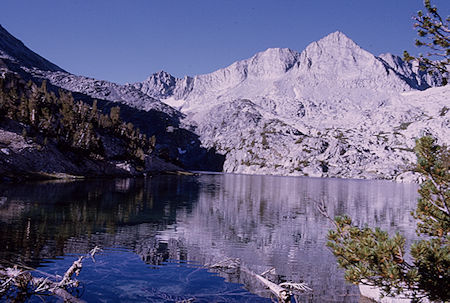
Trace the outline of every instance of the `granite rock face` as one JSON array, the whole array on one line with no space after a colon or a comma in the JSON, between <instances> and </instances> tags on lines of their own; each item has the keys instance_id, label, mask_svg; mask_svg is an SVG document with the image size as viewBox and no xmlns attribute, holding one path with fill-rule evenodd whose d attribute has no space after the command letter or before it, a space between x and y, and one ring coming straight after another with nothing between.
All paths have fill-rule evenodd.
<instances>
[{"instance_id":1,"label":"granite rock face","mask_svg":"<svg viewBox=\"0 0 450 303\"><path fill-rule=\"evenodd\" d=\"M269 49L249 59L237 62L221 70L192 78L187 89L184 80L166 76L159 81L170 78L163 91L154 85L156 74L135 87L147 87L143 92L151 95L155 90L162 101L177 108L185 115L186 124L193 124L204 145L216 149L226 155L224 171L240 173L323 176L354 178L384 178L410 181L416 177L402 172L416 161L412 149L416 138L428 134L436 136L441 144L449 144L449 87L434 87L440 84L441 78L437 75L429 75L419 70L418 65L402 61L399 57L389 54L375 56L361 48L341 32L335 32L310 45L301 53L286 49ZM172 91L185 91L176 95Z\"/></svg>"},{"instance_id":2,"label":"granite rock face","mask_svg":"<svg viewBox=\"0 0 450 303\"><path fill-rule=\"evenodd\" d=\"M301 175L355 178L383 178L410 181L417 177L403 172L416 161L412 150L416 138L426 134L436 136L440 144L449 144L449 86L439 87L441 80L440 75L429 75L420 70L416 63L408 63L391 54L376 56L363 49L341 32L335 32L309 45L301 53L288 49L272 48L212 73L192 77L176 78L164 71L153 74L142 82L124 85L70 74L57 67L39 64L33 59L19 68L36 79L47 79L52 85L100 99L119 103L145 111L159 112L180 122L158 137L163 141L169 130L185 131L197 136L202 148L224 156L223 171L228 172L252 174ZM27 52L17 43L19 50L1 47L0 59L21 62L16 56ZM175 150L175 157L188 158L192 150L188 142Z\"/></svg>"}]
</instances>

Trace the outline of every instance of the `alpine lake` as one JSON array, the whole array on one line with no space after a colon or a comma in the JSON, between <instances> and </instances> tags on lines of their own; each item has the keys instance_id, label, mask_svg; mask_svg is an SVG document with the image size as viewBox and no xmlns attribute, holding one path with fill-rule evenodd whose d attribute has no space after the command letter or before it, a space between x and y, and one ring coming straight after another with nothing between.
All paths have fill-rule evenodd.
<instances>
[{"instance_id":1,"label":"alpine lake","mask_svg":"<svg viewBox=\"0 0 450 303\"><path fill-rule=\"evenodd\" d=\"M267 288L247 272L261 273L270 269L271 280L277 283L289 281L306 283L312 290L295 297L296 302L361 302L358 287L345 282L343 273L331 252L326 246L328 232L334 225L316 209L317 203L324 202L330 216L349 214L359 226L378 226L392 234L398 231L406 236L408 245L415 239L415 222L410 213L416 206L418 184L401 184L387 181L239 175L229 174L199 174L191 176L155 176L144 179L132 179L61 181L15 184L0 184L0 263L4 265L22 264L46 273L62 275L79 256L87 253L96 245L104 250L96 255L94 260L86 257L78 279L81 283L77 293L87 302L218 302L271 302L276 301ZM237 262L237 267L218 266L227 262ZM42 298L32 296L27 302L42 302ZM59 301L54 297L44 297L47 302Z\"/></svg>"}]
</instances>

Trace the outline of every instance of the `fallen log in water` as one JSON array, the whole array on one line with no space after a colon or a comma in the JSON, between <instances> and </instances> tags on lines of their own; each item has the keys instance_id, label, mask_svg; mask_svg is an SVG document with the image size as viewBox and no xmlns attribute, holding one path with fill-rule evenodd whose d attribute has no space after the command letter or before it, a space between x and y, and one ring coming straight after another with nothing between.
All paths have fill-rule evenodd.
<instances>
[{"instance_id":1,"label":"fallen log in water","mask_svg":"<svg viewBox=\"0 0 450 303\"><path fill-rule=\"evenodd\" d=\"M11 292L16 294L17 296L26 297L34 295L47 295L49 294L61 298L64 302L77 303L85 303L85 301L74 296L67 291L67 288L75 288L79 287L79 282L75 279L73 279L73 275L78 276L82 268L82 260L87 256L80 256L70 267L65 273L61 280L57 281L59 277L50 275L45 273L40 272L48 277L42 278L32 277L31 272L36 270L24 266L20 267L16 265L12 267L4 268L0 268L0 299L4 296L11 295ZM89 256L95 261L94 257L96 253L100 251L100 248L96 247L89 252Z\"/></svg>"},{"instance_id":2,"label":"fallen log in water","mask_svg":"<svg viewBox=\"0 0 450 303\"><path fill-rule=\"evenodd\" d=\"M304 292L313 290L304 283L285 282L278 284L271 281L264 276L275 269L270 269L260 274L258 274L241 264L240 258L227 258L221 261L210 265L205 265L210 268L215 269L221 269L226 271L235 270L239 270L253 277L267 288L277 297L278 301L283 303L287 303L291 302L291 295L295 292Z\"/></svg>"}]
</instances>

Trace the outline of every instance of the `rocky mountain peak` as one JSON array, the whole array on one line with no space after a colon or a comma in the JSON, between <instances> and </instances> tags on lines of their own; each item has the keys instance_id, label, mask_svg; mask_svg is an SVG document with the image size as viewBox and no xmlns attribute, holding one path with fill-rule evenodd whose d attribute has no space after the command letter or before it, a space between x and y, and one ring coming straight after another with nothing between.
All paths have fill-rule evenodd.
<instances>
[{"instance_id":1,"label":"rocky mountain peak","mask_svg":"<svg viewBox=\"0 0 450 303\"><path fill-rule=\"evenodd\" d=\"M149 82L150 81L156 81L163 82L170 81L175 78L170 74L163 70L161 70L149 76L145 81Z\"/></svg>"},{"instance_id":2,"label":"rocky mountain peak","mask_svg":"<svg viewBox=\"0 0 450 303\"><path fill-rule=\"evenodd\" d=\"M161 70L161 71L155 73L151 75L144 81L133 84L135 88L150 96L158 98L162 98L172 94L176 83L177 79L165 71Z\"/></svg>"},{"instance_id":3,"label":"rocky mountain peak","mask_svg":"<svg viewBox=\"0 0 450 303\"><path fill-rule=\"evenodd\" d=\"M238 61L226 67L211 73L195 76L182 91L189 93L191 92L195 95L204 95L208 93L232 89L248 80L267 80L271 81L279 78L294 66L296 65L300 54L292 50L285 48L271 48L258 53L251 58Z\"/></svg>"},{"instance_id":4,"label":"rocky mountain peak","mask_svg":"<svg viewBox=\"0 0 450 303\"><path fill-rule=\"evenodd\" d=\"M352 89L357 88L363 88L377 91L381 90L406 91L412 88L407 82L405 78L391 71L390 66L369 52L365 50L341 32L337 31L328 35L321 39L308 45L306 49L300 54L299 62L299 67L296 71L298 76L305 85L310 86L324 86L329 87L333 90L344 88Z\"/></svg>"},{"instance_id":5,"label":"rocky mountain peak","mask_svg":"<svg viewBox=\"0 0 450 303\"><path fill-rule=\"evenodd\" d=\"M164 91L175 85L177 79L174 76L162 70L151 75L145 80L142 83L142 84L154 87Z\"/></svg>"},{"instance_id":6,"label":"rocky mountain peak","mask_svg":"<svg viewBox=\"0 0 450 303\"><path fill-rule=\"evenodd\" d=\"M248 70L249 74L256 76L277 76L282 73L284 73L292 67L296 63L298 59L300 54L297 52L287 48L270 48L258 53L251 58L247 60L245 60L248 65Z\"/></svg>"},{"instance_id":7,"label":"rocky mountain peak","mask_svg":"<svg viewBox=\"0 0 450 303\"><path fill-rule=\"evenodd\" d=\"M313 42L307 46L305 50L301 53L302 61L306 61L310 68L312 63L319 64L319 66L324 66L332 67L335 65L340 68L370 63L377 59L372 54L364 50L344 34L342 32L336 31L315 42Z\"/></svg>"},{"instance_id":8,"label":"rocky mountain peak","mask_svg":"<svg viewBox=\"0 0 450 303\"><path fill-rule=\"evenodd\" d=\"M332 45L336 46L337 45L341 46L348 47L360 48L355 42L342 32L340 31L336 31L334 32L329 34L316 42L319 44L326 45Z\"/></svg>"}]
</instances>

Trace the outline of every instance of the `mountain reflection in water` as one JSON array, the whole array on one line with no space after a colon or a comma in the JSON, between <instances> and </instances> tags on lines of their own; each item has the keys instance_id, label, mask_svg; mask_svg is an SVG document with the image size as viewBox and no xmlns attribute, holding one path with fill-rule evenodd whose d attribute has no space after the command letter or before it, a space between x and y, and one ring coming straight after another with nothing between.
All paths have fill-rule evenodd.
<instances>
[{"instance_id":1,"label":"mountain reflection in water","mask_svg":"<svg viewBox=\"0 0 450 303\"><path fill-rule=\"evenodd\" d=\"M160 265L170 260L193 262L197 264L213 264L226 258L239 258L242 264L258 274L274 266L278 279L306 282L314 291L300 297L302 302L358 302L358 289L344 282L342 271L337 268L335 259L325 245L327 231L333 226L316 211L316 201L325 201L330 215L349 214L360 225L379 226L391 232L400 231L407 237L409 243L414 237L414 222L409 212L415 208L417 186L378 181L234 175L159 176L146 179L90 180L74 182L51 182L18 185L0 184L0 259L38 267L43 260L71 254L83 254L96 245L103 247L119 247L136 254L149 265ZM242 283L250 292L265 296L270 295L261 285L238 272L219 273L231 282Z\"/></svg>"}]
</instances>

